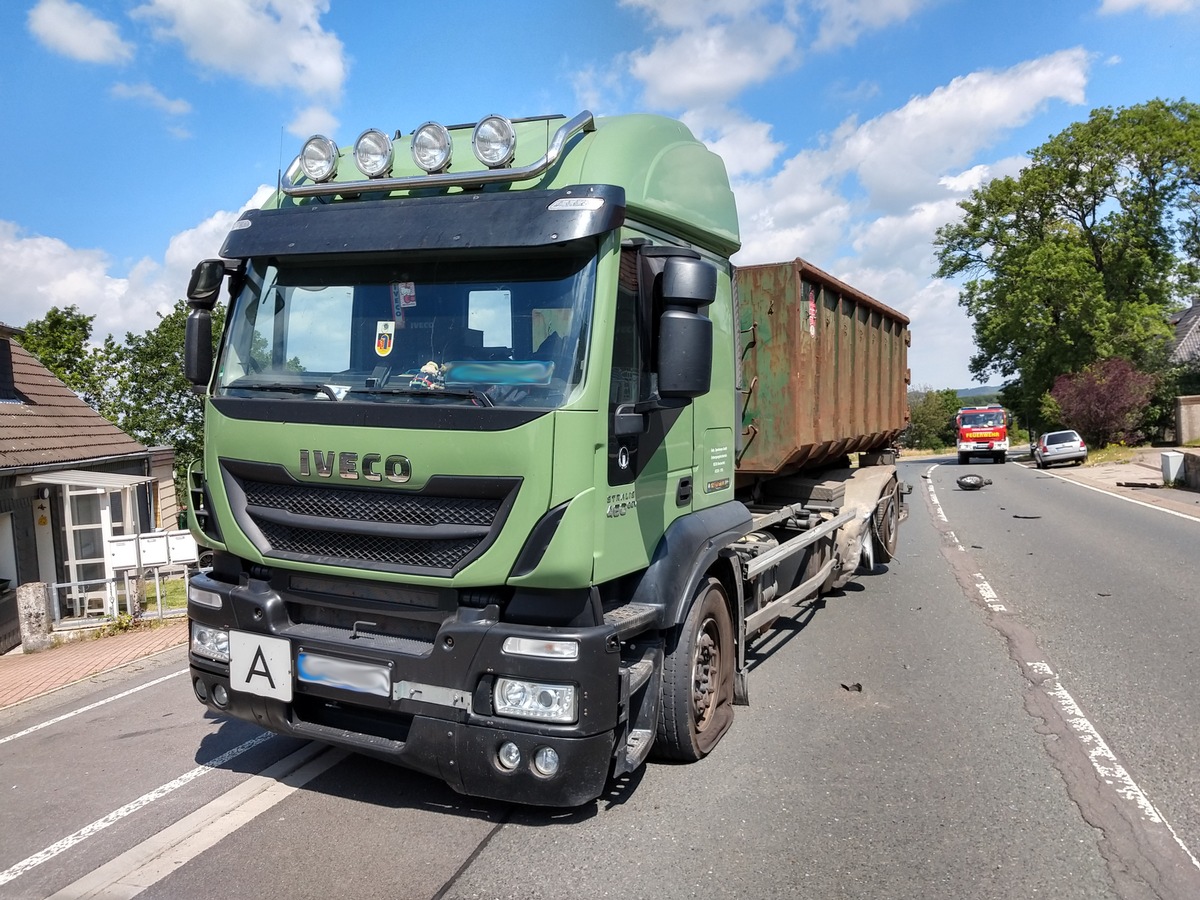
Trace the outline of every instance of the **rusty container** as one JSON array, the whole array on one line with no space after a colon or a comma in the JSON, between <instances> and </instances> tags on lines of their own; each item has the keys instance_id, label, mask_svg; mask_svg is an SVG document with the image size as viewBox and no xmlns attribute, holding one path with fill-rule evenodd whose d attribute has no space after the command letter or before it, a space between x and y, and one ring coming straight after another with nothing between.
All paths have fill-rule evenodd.
<instances>
[{"instance_id":1,"label":"rusty container","mask_svg":"<svg viewBox=\"0 0 1200 900\"><path fill-rule=\"evenodd\" d=\"M742 430L737 462L738 482L836 465L850 453L880 451L894 444L908 423L907 389L910 378L906 354L910 341L909 318L799 258L791 261L738 268L735 275L740 329L738 374L742 413Z\"/></svg>"}]
</instances>

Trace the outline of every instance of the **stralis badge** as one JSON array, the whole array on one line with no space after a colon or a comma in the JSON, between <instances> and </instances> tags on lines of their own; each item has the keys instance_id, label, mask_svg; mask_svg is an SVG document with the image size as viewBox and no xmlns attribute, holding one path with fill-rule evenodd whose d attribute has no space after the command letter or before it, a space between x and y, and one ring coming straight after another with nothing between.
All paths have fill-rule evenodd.
<instances>
[{"instance_id":1,"label":"stralis badge","mask_svg":"<svg viewBox=\"0 0 1200 900\"><path fill-rule=\"evenodd\" d=\"M377 326L375 349L376 354L380 357L386 357L391 353L394 343L396 326L394 321L378 321Z\"/></svg>"}]
</instances>

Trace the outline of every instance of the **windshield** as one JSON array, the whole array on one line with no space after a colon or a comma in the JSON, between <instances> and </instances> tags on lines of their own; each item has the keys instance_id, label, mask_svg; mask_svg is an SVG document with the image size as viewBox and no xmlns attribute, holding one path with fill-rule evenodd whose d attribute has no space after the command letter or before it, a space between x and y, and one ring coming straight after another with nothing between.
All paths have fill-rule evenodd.
<instances>
[{"instance_id":1,"label":"windshield","mask_svg":"<svg viewBox=\"0 0 1200 900\"><path fill-rule=\"evenodd\" d=\"M582 380L594 286L594 256L560 255L495 260L467 259L334 266L271 261L250 266L245 286L230 310L228 332L219 363L218 395L320 402L438 403L555 408L565 402Z\"/></svg>"},{"instance_id":2,"label":"windshield","mask_svg":"<svg viewBox=\"0 0 1200 900\"><path fill-rule=\"evenodd\" d=\"M961 427L976 428L995 428L1004 425L1004 414L1001 410L975 413L965 413L961 415Z\"/></svg>"}]
</instances>

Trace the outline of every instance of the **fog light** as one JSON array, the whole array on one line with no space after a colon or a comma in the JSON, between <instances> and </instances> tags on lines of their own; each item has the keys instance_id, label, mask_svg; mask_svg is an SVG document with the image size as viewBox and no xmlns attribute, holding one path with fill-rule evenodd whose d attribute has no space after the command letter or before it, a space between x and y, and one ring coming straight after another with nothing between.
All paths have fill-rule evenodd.
<instances>
[{"instance_id":1,"label":"fog light","mask_svg":"<svg viewBox=\"0 0 1200 900\"><path fill-rule=\"evenodd\" d=\"M568 724L576 721L576 695L574 686L533 682L506 677L496 679L493 695L495 711L498 715Z\"/></svg>"},{"instance_id":2,"label":"fog light","mask_svg":"<svg viewBox=\"0 0 1200 900\"><path fill-rule=\"evenodd\" d=\"M507 770L513 770L520 764L521 758L521 754L519 749L512 741L506 741L499 749L497 756L497 760L501 767Z\"/></svg>"},{"instance_id":3,"label":"fog light","mask_svg":"<svg viewBox=\"0 0 1200 900\"><path fill-rule=\"evenodd\" d=\"M219 707L224 708L228 705L229 698L227 689L221 684L214 684L212 691L213 702Z\"/></svg>"},{"instance_id":4,"label":"fog light","mask_svg":"<svg viewBox=\"0 0 1200 900\"><path fill-rule=\"evenodd\" d=\"M388 136L375 129L369 129L357 138L354 150L356 162L361 172L371 178L381 177L390 171L392 164L392 143Z\"/></svg>"},{"instance_id":5,"label":"fog light","mask_svg":"<svg viewBox=\"0 0 1200 900\"><path fill-rule=\"evenodd\" d=\"M476 156L482 163L490 168L505 166L513 159L515 152L516 138L512 123L504 116L492 115L482 120L476 125L472 137L473 150Z\"/></svg>"},{"instance_id":6,"label":"fog light","mask_svg":"<svg viewBox=\"0 0 1200 900\"><path fill-rule=\"evenodd\" d=\"M548 747L541 747L536 752L534 760L534 767L537 772L545 776L552 776L556 774L559 768L560 761L558 753L552 748Z\"/></svg>"},{"instance_id":7,"label":"fog light","mask_svg":"<svg viewBox=\"0 0 1200 900\"><path fill-rule=\"evenodd\" d=\"M207 689L202 679L196 678L194 681L194 692L198 700L203 703L207 701Z\"/></svg>"},{"instance_id":8,"label":"fog light","mask_svg":"<svg viewBox=\"0 0 1200 900\"><path fill-rule=\"evenodd\" d=\"M304 144L300 156L300 166L305 175L313 181L319 183L328 180L336 173L339 154L338 146L330 139L322 135L314 135Z\"/></svg>"},{"instance_id":9,"label":"fog light","mask_svg":"<svg viewBox=\"0 0 1200 900\"><path fill-rule=\"evenodd\" d=\"M427 173L438 173L449 165L452 152L452 141L448 130L438 123L427 122L416 131L412 138L411 150L414 161Z\"/></svg>"},{"instance_id":10,"label":"fog light","mask_svg":"<svg viewBox=\"0 0 1200 900\"><path fill-rule=\"evenodd\" d=\"M191 649L194 654L225 663L229 662L229 635L227 630L214 628L192 621L191 626Z\"/></svg>"}]
</instances>

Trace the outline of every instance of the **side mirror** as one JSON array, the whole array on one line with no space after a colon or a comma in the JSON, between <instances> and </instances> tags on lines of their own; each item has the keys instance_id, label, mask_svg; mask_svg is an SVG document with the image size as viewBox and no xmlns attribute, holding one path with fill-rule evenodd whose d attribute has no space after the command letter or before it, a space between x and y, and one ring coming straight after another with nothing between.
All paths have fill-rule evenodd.
<instances>
[{"instance_id":1,"label":"side mirror","mask_svg":"<svg viewBox=\"0 0 1200 900\"><path fill-rule=\"evenodd\" d=\"M213 366L211 313L209 309L194 307L189 314L185 324L185 353L184 360L185 376L192 385L194 391L201 394L205 391L211 378Z\"/></svg>"},{"instance_id":2,"label":"side mirror","mask_svg":"<svg viewBox=\"0 0 1200 900\"><path fill-rule=\"evenodd\" d=\"M199 308L210 310L215 306L226 271L225 262L220 259L207 259L197 264L192 271L187 291L188 302L194 309Z\"/></svg>"},{"instance_id":3,"label":"side mirror","mask_svg":"<svg viewBox=\"0 0 1200 900\"><path fill-rule=\"evenodd\" d=\"M662 278L662 293L665 309L659 321L658 370L659 395L664 398L693 398L707 393L711 386L713 339L712 321L698 310L712 303L716 298L717 268L703 260L680 256L666 258Z\"/></svg>"}]
</instances>

